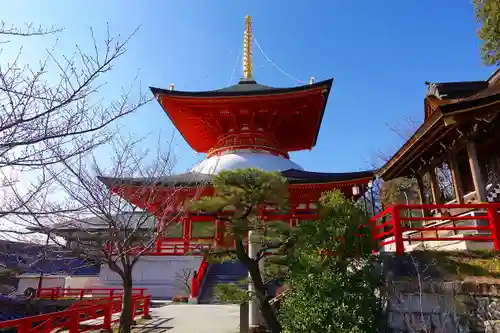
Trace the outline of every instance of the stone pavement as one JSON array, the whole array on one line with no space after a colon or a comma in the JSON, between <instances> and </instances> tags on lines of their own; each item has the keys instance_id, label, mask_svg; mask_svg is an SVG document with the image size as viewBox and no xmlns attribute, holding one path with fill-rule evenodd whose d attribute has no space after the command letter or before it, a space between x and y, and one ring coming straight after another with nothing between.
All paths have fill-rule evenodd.
<instances>
[{"instance_id":1,"label":"stone pavement","mask_svg":"<svg viewBox=\"0 0 500 333\"><path fill-rule=\"evenodd\" d=\"M183 304L166 304L168 305L154 306L151 309L152 320L140 320L137 326L133 327L133 333L161 333L165 332L172 333L235 333L239 332L239 305L205 305Z\"/></svg>"}]
</instances>

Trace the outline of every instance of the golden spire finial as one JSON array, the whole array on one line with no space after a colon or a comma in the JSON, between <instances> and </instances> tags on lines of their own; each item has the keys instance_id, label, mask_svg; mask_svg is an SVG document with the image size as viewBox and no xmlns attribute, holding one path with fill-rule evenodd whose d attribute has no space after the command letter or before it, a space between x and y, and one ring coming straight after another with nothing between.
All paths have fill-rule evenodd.
<instances>
[{"instance_id":1,"label":"golden spire finial","mask_svg":"<svg viewBox=\"0 0 500 333\"><path fill-rule=\"evenodd\" d=\"M246 16L245 19L244 43L243 54L243 69L244 79L249 80L253 80L252 65L252 24L250 16Z\"/></svg>"}]
</instances>

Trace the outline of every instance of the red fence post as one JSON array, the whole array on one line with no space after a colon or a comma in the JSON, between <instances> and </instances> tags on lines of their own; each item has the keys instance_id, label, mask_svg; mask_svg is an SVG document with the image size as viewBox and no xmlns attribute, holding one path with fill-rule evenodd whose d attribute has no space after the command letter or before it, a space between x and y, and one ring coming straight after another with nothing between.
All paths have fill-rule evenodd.
<instances>
[{"instance_id":1,"label":"red fence post","mask_svg":"<svg viewBox=\"0 0 500 333\"><path fill-rule=\"evenodd\" d=\"M132 322L135 322L136 313L137 309L138 301L139 303L139 298L132 296L131 313Z\"/></svg>"},{"instance_id":2,"label":"red fence post","mask_svg":"<svg viewBox=\"0 0 500 333\"><path fill-rule=\"evenodd\" d=\"M150 312L150 304L151 296L146 296L145 300L144 301L143 317L141 318L146 319L151 319Z\"/></svg>"},{"instance_id":3,"label":"red fence post","mask_svg":"<svg viewBox=\"0 0 500 333\"><path fill-rule=\"evenodd\" d=\"M73 309L75 310L71 311L69 325L69 333L78 333L80 328L79 325L79 316L80 318L79 310L77 309Z\"/></svg>"},{"instance_id":4,"label":"red fence post","mask_svg":"<svg viewBox=\"0 0 500 333\"><path fill-rule=\"evenodd\" d=\"M24 319L23 321L22 319L18 327L18 333L29 333L32 329L33 324L29 319L25 318Z\"/></svg>"},{"instance_id":5,"label":"red fence post","mask_svg":"<svg viewBox=\"0 0 500 333\"><path fill-rule=\"evenodd\" d=\"M392 215L393 229L395 244L395 251L397 255L401 255L404 254L404 246L402 234L403 229L402 231L400 216L400 208L397 204L392 207Z\"/></svg>"},{"instance_id":6,"label":"red fence post","mask_svg":"<svg viewBox=\"0 0 500 333\"><path fill-rule=\"evenodd\" d=\"M113 300L111 299L106 305L105 303L104 311L103 326L103 330L106 331L111 332L112 316Z\"/></svg>"},{"instance_id":7,"label":"red fence post","mask_svg":"<svg viewBox=\"0 0 500 333\"><path fill-rule=\"evenodd\" d=\"M498 207L494 206L488 206L487 210L490 230L491 230L491 235L495 251L500 251L500 218L497 211Z\"/></svg>"}]
</instances>

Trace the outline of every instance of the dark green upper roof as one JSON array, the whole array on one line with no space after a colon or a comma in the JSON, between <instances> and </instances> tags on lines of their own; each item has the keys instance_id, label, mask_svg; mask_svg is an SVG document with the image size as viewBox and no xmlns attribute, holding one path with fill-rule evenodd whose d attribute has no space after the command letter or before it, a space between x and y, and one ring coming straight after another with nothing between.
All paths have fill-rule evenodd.
<instances>
[{"instance_id":1,"label":"dark green upper roof","mask_svg":"<svg viewBox=\"0 0 500 333\"><path fill-rule=\"evenodd\" d=\"M103 177L98 178L107 185L133 185L140 186L147 185L180 186L193 186L203 184L209 184L213 177L213 175L194 172L186 172L186 173L169 176L161 177L155 179L139 178L125 178ZM370 178L374 176L374 170L345 173L330 173L314 172L292 169L281 171L281 175L286 178L292 184L322 183L352 181L365 178Z\"/></svg>"},{"instance_id":2,"label":"dark green upper roof","mask_svg":"<svg viewBox=\"0 0 500 333\"><path fill-rule=\"evenodd\" d=\"M202 98L205 97L219 97L242 96L260 95L279 94L304 91L323 86L327 87L327 91L326 96L328 96L334 78L311 84L287 88L277 88L259 84L255 81L241 81L237 84L232 86L220 89L208 91L189 92L185 91L180 91L150 87L151 90L154 95L161 94L173 96L198 97Z\"/></svg>"}]
</instances>

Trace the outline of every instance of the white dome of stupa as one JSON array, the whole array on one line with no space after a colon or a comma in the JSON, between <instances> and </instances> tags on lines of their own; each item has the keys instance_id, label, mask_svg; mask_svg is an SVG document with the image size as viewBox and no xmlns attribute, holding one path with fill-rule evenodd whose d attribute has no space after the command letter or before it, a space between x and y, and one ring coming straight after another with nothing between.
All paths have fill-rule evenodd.
<instances>
[{"instance_id":1,"label":"white dome of stupa","mask_svg":"<svg viewBox=\"0 0 500 333\"><path fill-rule=\"evenodd\" d=\"M221 155L214 155L198 163L191 171L206 174L217 174L221 171L226 170L230 170L252 168L260 169L267 172L274 171L283 171L291 169L304 170L299 165L284 157L275 155L264 151L258 152L241 150L228 153Z\"/></svg>"}]
</instances>

